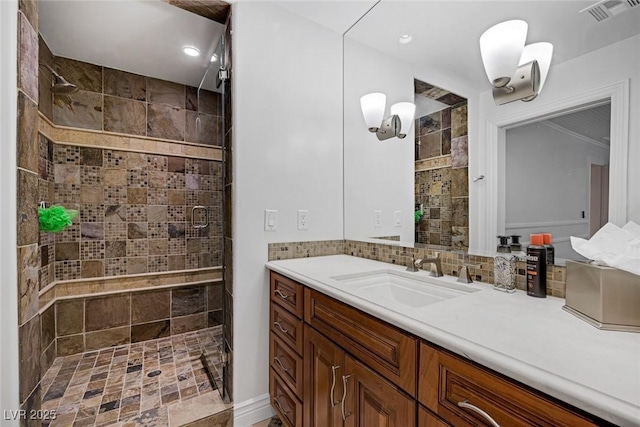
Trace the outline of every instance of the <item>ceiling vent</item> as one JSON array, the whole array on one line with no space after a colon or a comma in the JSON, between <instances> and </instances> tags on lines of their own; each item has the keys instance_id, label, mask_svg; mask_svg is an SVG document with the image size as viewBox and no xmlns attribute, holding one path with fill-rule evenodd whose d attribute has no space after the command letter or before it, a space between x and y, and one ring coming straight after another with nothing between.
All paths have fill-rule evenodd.
<instances>
[{"instance_id":1,"label":"ceiling vent","mask_svg":"<svg viewBox=\"0 0 640 427\"><path fill-rule=\"evenodd\" d=\"M596 21L601 22L621 13L628 11L632 8L640 5L640 0L602 0L580 11L580 13L589 12Z\"/></svg>"}]
</instances>

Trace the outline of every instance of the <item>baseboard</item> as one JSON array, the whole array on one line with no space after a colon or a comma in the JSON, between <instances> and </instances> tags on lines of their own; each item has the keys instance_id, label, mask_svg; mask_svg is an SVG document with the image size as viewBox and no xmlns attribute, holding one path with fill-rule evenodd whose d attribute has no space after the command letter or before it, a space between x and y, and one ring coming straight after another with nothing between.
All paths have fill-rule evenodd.
<instances>
[{"instance_id":1,"label":"baseboard","mask_svg":"<svg viewBox=\"0 0 640 427\"><path fill-rule=\"evenodd\" d=\"M268 393L239 403L237 401L234 405L234 427L249 427L259 422L272 417L275 413L270 404L270 398Z\"/></svg>"}]
</instances>

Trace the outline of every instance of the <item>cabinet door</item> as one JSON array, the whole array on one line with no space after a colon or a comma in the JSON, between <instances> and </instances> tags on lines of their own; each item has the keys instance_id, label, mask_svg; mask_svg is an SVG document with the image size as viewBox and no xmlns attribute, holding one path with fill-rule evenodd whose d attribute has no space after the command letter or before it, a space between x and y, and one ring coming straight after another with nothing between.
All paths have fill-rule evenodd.
<instances>
[{"instance_id":1,"label":"cabinet door","mask_svg":"<svg viewBox=\"0 0 640 427\"><path fill-rule=\"evenodd\" d=\"M341 413L344 412L345 427L407 427L416 425L416 402L408 397L391 383L359 362L347 355L345 359L345 375L340 378L346 388L346 397L341 408Z\"/></svg>"},{"instance_id":2,"label":"cabinet door","mask_svg":"<svg viewBox=\"0 0 640 427\"><path fill-rule=\"evenodd\" d=\"M418 411L418 427L450 427L450 425L442 421L420 405Z\"/></svg>"},{"instance_id":3,"label":"cabinet door","mask_svg":"<svg viewBox=\"0 0 640 427\"><path fill-rule=\"evenodd\" d=\"M344 372L344 352L329 340L305 324L304 361L304 427L339 427L343 423L340 411L340 402L343 396L343 390L341 378Z\"/></svg>"}]
</instances>

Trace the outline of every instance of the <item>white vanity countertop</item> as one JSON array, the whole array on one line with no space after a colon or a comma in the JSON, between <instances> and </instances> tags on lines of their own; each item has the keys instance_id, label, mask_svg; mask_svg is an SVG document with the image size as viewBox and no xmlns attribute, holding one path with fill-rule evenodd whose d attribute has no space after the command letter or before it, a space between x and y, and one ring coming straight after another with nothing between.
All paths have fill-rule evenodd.
<instances>
[{"instance_id":1,"label":"white vanity countertop","mask_svg":"<svg viewBox=\"0 0 640 427\"><path fill-rule=\"evenodd\" d=\"M398 308L371 303L344 290L344 285L330 277L384 269L404 271L406 267L345 255L337 255L267 262L267 267L429 341L615 424L622 426L640 426L640 333L601 331L563 310L564 300L552 297L541 299L527 296L522 290L509 294L493 290L491 286L477 283L473 284L483 290L420 308ZM411 274L427 276L427 272L421 271Z\"/></svg>"}]
</instances>

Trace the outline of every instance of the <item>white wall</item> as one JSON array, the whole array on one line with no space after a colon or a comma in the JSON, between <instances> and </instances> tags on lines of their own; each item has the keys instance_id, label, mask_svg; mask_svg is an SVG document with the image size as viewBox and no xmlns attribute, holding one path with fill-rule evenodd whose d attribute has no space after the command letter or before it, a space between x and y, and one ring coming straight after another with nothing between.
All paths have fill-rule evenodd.
<instances>
[{"instance_id":1,"label":"white wall","mask_svg":"<svg viewBox=\"0 0 640 427\"><path fill-rule=\"evenodd\" d=\"M499 123L507 117L543 109L546 104L556 103L569 98L587 93L592 90L629 79L629 130L627 193L627 220L640 221L640 193L637 189L637 182L640 182L640 168L636 167L640 159L640 120L640 82L640 35L628 39L557 65L552 65L543 91L534 101L527 103L520 101L496 107L489 90L480 94L480 105L478 123L479 127L477 156L471 156L470 174L481 173L487 175L487 179L479 185L470 184L470 249L475 252L483 252L485 236L485 231L492 227L491 221L497 217L497 206L490 206L485 202L489 198L491 179L495 180L496 170L486 170L485 165L492 164L489 157L497 155L488 145L485 130L486 122Z\"/></svg>"},{"instance_id":2,"label":"white wall","mask_svg":"<svg viewBox=\"0 0 640 427\"><path fill-rule=\"evenodd\" d=\"M415 132L414 125L404 139L393 138L381 141L367 129L360 107L360 99L363 95L374 92L383 92L387 97L385 118L390 115L390 106L397 102L414 100L413 72L410 65L345 36L344 49L344 185L345 198L344 203L345 239L361 240L372 237L400 235L400 241L413 243L414 237L414 154ZM374 227L374 211L382 211L382 227ZM394 211L401 211L401 226L397 227L394 221Z\"/></svg>"},{"instance_id":3,"label":"white wall","mask_svg":"<svg viewBox=\"0 0 640 427\"><path fill-rule=\"evenodd\" d=\"M556 129L547 126L542 123L534 123L507 130L505 179L506 183L506 223L514 223L544 221L542 222L582 219L581 213L589 211L589 162L602 165L609 163L609 150L595 145Z\"/></svg>"},{"instance_id":4,"label":"white wall","mask_svg":"<svg viewBox=\"0 0 640 427\"><path fill-rule=\"evenodd\" d=\"M234 399L237 407L247 409L248 402L263 399L268 390L268 337L269 333L267 251L269 242L343 239L342 112L342 36L268 2L239 2L233 6L233 101L234 191L233 195L234 263ZM274 209L279 211L278 231L264 232L264 209ZM297 209L307 209L309 213L309 230L297 231ZM248 414L239 419L236 409L236 425L241 427L263 418L250 419L260 413Z\"/></svg>"},{"instance_id":5,"label":"white wall","mask_svg":"<svg viewBox=\"0 0 640 427\"><path fill-rule=\"evenodd\" d=\"M4 242L0 247L0 270L2 277L0 284L1 297L0 302L0 410L19 410L18 362L17 269L16 236L16 142L17 94L17 21L18 5L17 1L0 1L0 198L3 207L0 211L0 239ZM3 413L0 424L8 426L18 426L18 420L6 420Z\"/></svg>"}]
</instances>

